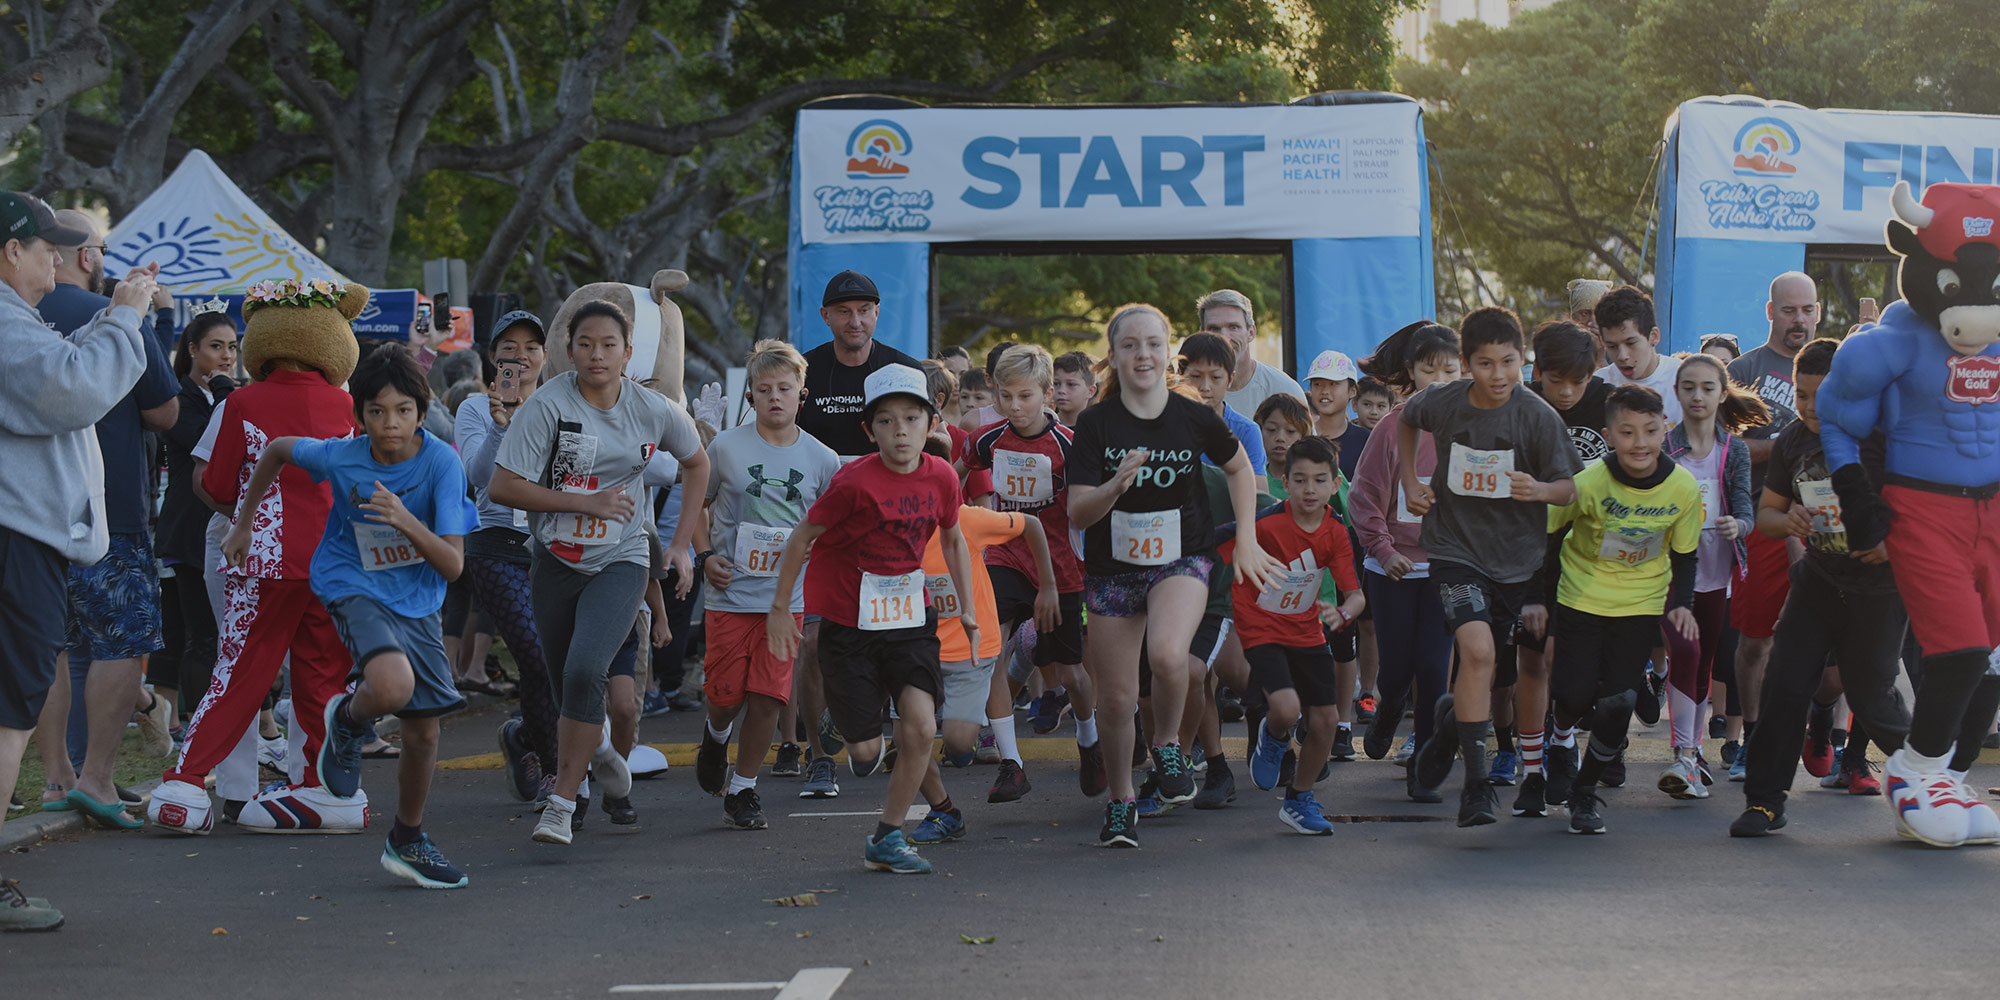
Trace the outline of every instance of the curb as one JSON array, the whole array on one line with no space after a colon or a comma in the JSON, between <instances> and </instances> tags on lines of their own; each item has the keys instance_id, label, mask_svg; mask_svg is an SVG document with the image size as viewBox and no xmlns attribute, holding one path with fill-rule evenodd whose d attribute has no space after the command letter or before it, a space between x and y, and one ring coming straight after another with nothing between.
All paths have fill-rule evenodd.
<instances>
[{"instance_id":1,"label":"curb","mask_svg":"<svg viewBox=\"0 0 2000 1000\"><path fill-rule=\"evenodd\" d=\"M90 823L83 814L73 811L61 811L53 813L44 812L19 820L9 820L0 834L0 852L10 852L18 848L32 846L46 839L90 829ZM143 795L149 793L161 783L156 779L131 789Z\"/></svg>"}]
</instances>

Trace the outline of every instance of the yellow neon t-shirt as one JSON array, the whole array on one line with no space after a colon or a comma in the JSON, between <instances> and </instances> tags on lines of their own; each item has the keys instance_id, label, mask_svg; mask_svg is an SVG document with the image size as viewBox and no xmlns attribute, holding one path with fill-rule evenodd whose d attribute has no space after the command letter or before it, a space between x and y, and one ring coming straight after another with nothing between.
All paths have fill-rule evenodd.
<instances>
[{"instance_id":1,"label":"yellow neon t-shirt","mask_svg":"<svg viewBox=\"0 0 2000 1000\"><path fill-rule=\"evenodd\" d=\"M1659 485L1641 490L1619 482L1610 472L1611 457L1575 475L1576 499L1571 505L1549 508L1548 524L1551 534L1568 524L1572 529L1562 545L1558 601L1563 605L1599 616L1616 617L1663 614L1671 577L1669 553L1694 553L1702 531L1703 507L1698 483L1685 468L1676 467Z\"/></svg>"}]
</instances>

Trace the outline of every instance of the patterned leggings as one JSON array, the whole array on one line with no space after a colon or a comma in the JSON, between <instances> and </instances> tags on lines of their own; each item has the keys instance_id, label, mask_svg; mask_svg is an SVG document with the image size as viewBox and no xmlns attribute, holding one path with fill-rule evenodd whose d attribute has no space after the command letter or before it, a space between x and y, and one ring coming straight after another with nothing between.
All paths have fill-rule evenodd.
<instances>
[{"instance_id":1,"label":"patterned leggings","mask_svg":"<svg viewBox=\"0 0 2000 1000\"><path fill-rule=\"evenodd\" d=\"M557 766L556 706L532 611L529 586L529 566L487 557L470 556L466 558L474 605L490 616L520 671L519 693L524 733L529 748L536 752L543 774L554 774Z\"/></svg>"}]
</instances>

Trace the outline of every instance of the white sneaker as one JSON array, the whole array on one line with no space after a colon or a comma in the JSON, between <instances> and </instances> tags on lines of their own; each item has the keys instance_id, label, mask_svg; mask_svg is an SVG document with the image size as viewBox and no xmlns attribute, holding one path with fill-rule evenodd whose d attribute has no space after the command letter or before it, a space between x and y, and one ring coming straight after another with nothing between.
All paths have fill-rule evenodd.
<instances>
[{"instance_id":1,"label":"white sneaker","mask_svg":"<svg viewBox=\"0 0 2000 1000\"><path fill-rule=\"evenodd\" d=\"M258 762L260 766L276 774L284 774L286 770L286 757L288 750L288 743L284 736L266 739L259 735Z\"/></svg>"},{"instance_id":2,"label":"white sneaker","mask_svg":"<svg viewBox=\"0 0 2000 1000\"><path fill-rule=\"evenodd\" d=\"M1965 782L1966 773L1954 770L1947 773L1959 784L1960 797L1967 803L1968 823L1967 835L1963 843L1967 845L2000 845L2000 815L1991 807L1979 800L1977 793Z\"/></svg>"},{"instance_id":3,"label":"white sneaker","mask_svg":"<svg viewBox=\"0 0 2000 1000\"><path fill-rule=\"evenodd\" d=\"M1884 769L1884 797L1894 813L1898 835L1938 847L1958 847L1966 841L1970 821L1967 804L1960 796L1960 785L1943 767L1939 761L1917 757L1907 746L1889 757Z\"/></svg>"},{"instance_id":4,"label":"white sneaker","mask_svg":"<svg viewBox=\"0 0 2000 1000\"><path fill-rule=\"evenodd\" d=\"M369 819L368 799L363 791L350 798L341 798L321 787L275 785L258 793L244 807L238 817L238 825L251 832L282 834L355 834L364 831Z\"/></svg>"},{"instance_id":5,"label":"white sneaker","mask_svg":"<svg viewBox=\"0 0 2000 1000\"><path fill-rule=\"evenodd\" d=\"M534 842L568 845L572 843L572 818L576 807L574 803L565 803L553 794L548 800L531 835Z\"/></svg>"},{"instance_id":6,"label":"white sneaker","mask_svg":"<svg viewBox=\"0 0 2000 1000\"><path fill-rule=\"evenodd\" d=\"M1663 792L1678 800L1703 799L1709 797L1709 790L1701 778L1695 762L1692 758L1678 757L1660 776L1657 787Z\"/></svg>"},{"instance_id":7,"label":"white sneaker","mask_svg":"<svg viewBox=\"0 0 2000 1000\"><path fill-rule=\"evenodd\" d=\"M625 758L607 743L601 743L599 749L593 753L591 760L591 775L603 793L612 798L629 797L632 787L632 772Z\"/></svg>"},{"instance_id":8,"label":"white sneaker","mask_svg":"<svg viewBox=\"0 0 2000 1000\"><path fill-rule=\"evenodd\" d=\"M206 835L213 831L214 820L210 797L204 788L187 782L175 780L164 782L154 789L146 811L148 822L167 832L196 835Z\"/></svg>"}]
</instances>

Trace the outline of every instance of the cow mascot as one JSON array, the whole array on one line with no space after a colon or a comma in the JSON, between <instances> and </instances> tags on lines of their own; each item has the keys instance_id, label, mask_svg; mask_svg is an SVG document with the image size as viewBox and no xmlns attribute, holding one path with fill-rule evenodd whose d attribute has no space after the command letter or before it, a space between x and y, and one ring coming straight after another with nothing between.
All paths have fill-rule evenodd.
<instances>
[{"instance_id":1,"label":"cow mascot","mask_svg":"<svg viewBox=\"0 0 2000 1000\"><path fill-rule=\"evenodd\" d=\"M1932 184L1919 204L1903 181L1891 193L1895 216L1886 226L1887 245L1901 257L1900 300L1841 346L1817 397L1823 445L1854 552L1864 552L1886 541L1887 555L1923 655L1908 740L1885 767L1886 795L1899 835L1938 847L2000 843L2000 819L1964 781L2000 701L2000 493L2000 227L2000 185ZM1879 429L1887 436L1886 482L1872 484L1861 466L1858 441Z\"/></svg>"}]
</instances>

